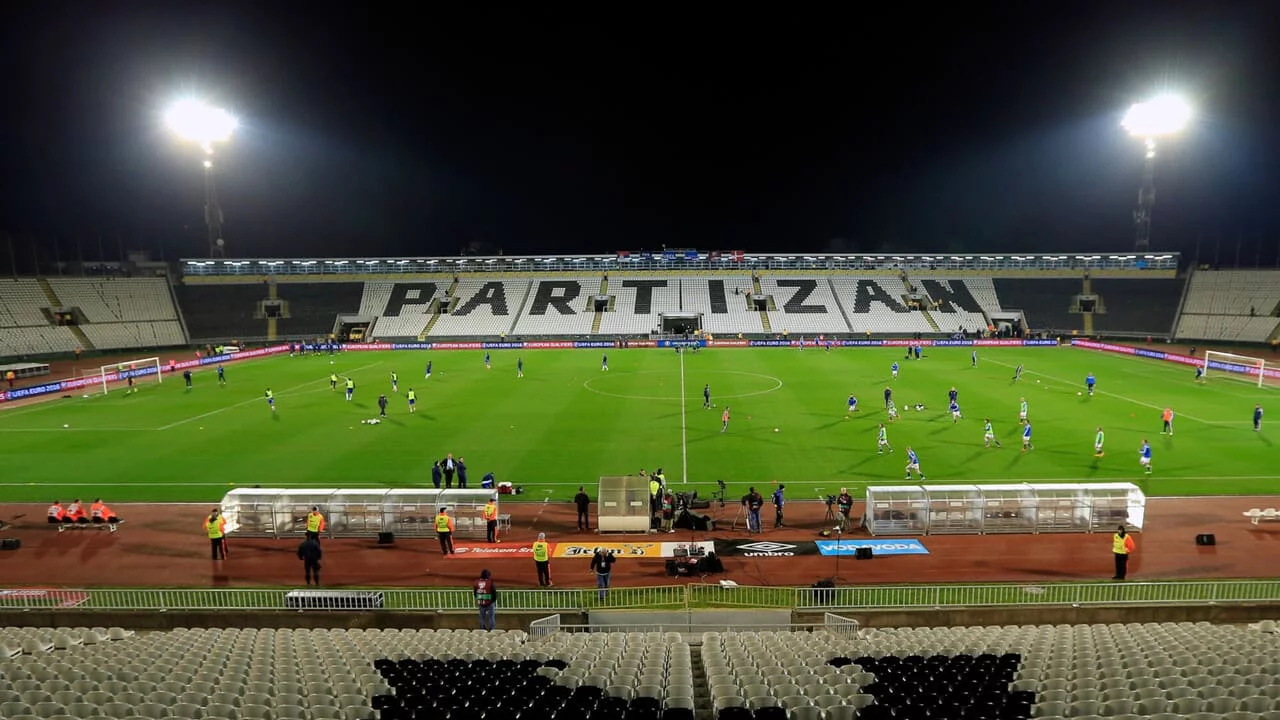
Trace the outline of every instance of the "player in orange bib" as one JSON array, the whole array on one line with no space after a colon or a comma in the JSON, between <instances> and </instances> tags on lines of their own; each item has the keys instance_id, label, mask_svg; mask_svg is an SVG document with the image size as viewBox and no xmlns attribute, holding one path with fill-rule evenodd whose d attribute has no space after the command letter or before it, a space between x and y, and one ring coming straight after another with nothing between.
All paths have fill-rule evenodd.
<instances>
[{"instance_id":1,"label":"player in orange bib","mask_svg":"<svg viewBox=\"0 0 1280 720\"><path fill-rule=\"evenodd\" d=\"M727 427L729 423L731 415L730 414L730 409L727 405L722 414L722 428L721 432L723 433L727 431Z\"/></svg>"}]
</instances>

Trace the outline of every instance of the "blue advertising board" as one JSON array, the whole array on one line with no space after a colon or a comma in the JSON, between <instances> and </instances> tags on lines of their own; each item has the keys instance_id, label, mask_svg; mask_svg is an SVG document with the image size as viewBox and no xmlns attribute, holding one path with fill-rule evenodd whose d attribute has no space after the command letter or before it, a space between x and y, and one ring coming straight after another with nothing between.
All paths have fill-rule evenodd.
<instances>
[{"instance_id":1,"label":"blue advertising board","mask_svg":"<svg viewBox=\"0 0 1280 720\"><path fill-rule=\"evenodd\" d=\"M913 538L898 539L879 538L833 541L821 540L816 542L820 554L826 556L853 556L859 547L870 547L875 556L906 555L921 555L930 554L920 540Z\"/></svg>"}]
</instances>

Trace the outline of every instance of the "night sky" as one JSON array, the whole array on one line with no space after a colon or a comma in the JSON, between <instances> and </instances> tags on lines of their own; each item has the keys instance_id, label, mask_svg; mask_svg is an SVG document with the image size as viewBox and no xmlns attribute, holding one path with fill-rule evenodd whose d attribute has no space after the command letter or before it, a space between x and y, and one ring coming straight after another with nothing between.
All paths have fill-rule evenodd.
<instances>
[{"instance_id":1,"label":"night sky","mask_svg":"<svg viewBox=\"0 0 1280 720\"><path fill-rule=\"evenodd\" d=\"M20 267L39 258L116 258L119 247L149 249L170 259L207 255L200 151L175 140L160 123L166 104L186 94L204 98L238 113L243 126L218 159L229 256L363 256L606 252L665 247L757 251L1037 252L1130 250L1142 153L1118 125L1126 106L1164 90L1184 91L1198 109L1194 128L1161 151L1152 245L1222 262L1273 265L1280 241L1280 2L1027 2L806 4L829 11L802 13L794 2L755 13L751 4L598 4L592 13L541 14L525 10L445 11L442 4L255 2L77 2L17 0L0 4L0 65L3 69L1 232L11 235Z\"/></svg>"}]
</instances>

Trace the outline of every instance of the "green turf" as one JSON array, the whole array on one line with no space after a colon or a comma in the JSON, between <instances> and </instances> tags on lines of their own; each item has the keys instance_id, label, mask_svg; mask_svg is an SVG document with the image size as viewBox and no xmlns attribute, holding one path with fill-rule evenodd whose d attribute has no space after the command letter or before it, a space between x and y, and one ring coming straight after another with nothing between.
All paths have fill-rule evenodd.
<instances>
[{"instance_id":1,"label":"green turf","mask_svg":"<svg viewBox=\"0 0 1280 720\"><path fill-rule=\"evenodd\" d=\"M356 401L349 403L328 388L329 357L274 358L227 365L228 386L218 387L212 369L200 370L190 393L176 376L127 396L121 390L0 410L0 497L11 502L103 495L110 501L214 501L232 487L405 487L430 485L429 460L449 452L466 457L473 486L487 471L526 488L524 499L569 499L580 484L591 488L599 477L662 467L677 486L685 479L704 496L723 478L732 497L780 480L793 500L876 484L902 484L906 445L915 446L930 482L1137 481L1149 495L1270 494L1280 478L1269 433L1253 433L1249 418L1255 401L1266 405L1276 391L1225 378L1196 385L1190 369L1153 361L1065 348L981 348L979 368L971 368L969 348L930 348L922 361L906 361L898 349L724 349L681 355L665 350L611 350L609 373L601 372L599 351L493 351L493 370L484 369L481 352L363 352L338 355L333 367L357 380ZM408 415L404 398L391 396L390 418L376 427L359 422L375 416L377 394L390 391L389 372L399 370L401 394L412 385L419 393L419 413ZM874 429L884 418L881 390L890 383L903 418L888 428L896 453L876 455ZM1036 449L1021 454L1016 414L1020 395L1029 400ZM1141 474L1136 450L1144 436L1154 445L1154 474ZM946 409L946 390L957 386L966 419L953 425ZM982 417L990 416L1005 447L982 448ZM1160 436L1160 409L1169 404L1177 411L1174 437ZM1095 459L1091 447L1097 424L1107 429L1106 457ZM1089 370L1098 376L1097 396L1077 396ZM846 420L846 396L856 392L862 410ZM720 433L719 412L728 404L734 415L727 433ZM278 412L273 416L261 396L267 386L276 392ZM709 382L716 409L702 410L701 389ZM1028 371L1016 386L1009 380L1018 362ZM525 360L526 378L515 378L516 356ZM891 383L888 369L898 359L901 376ZM427 359L434 360L434 377L421 376ZM929 405L923 413L905 408L918 401Z\"/></svg>"}]
</instances>

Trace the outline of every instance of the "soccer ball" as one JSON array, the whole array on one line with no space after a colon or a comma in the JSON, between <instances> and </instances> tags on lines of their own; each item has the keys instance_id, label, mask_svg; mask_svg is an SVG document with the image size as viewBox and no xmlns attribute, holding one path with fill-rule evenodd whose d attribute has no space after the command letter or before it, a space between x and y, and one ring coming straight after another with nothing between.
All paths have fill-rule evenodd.
<instances>
[{"instance_id":1,"label":"soccer ball","mask_svg":"<svg viewBox=\"0 0 1280 720\"><path fill-rule=\"evenodd\" d=\"M1078 391L1077 394L1077 396L1082 396L1082 392Z\"/></svg>"},{"instance_id":2,"label":"soccer ball","mask_svg":"<svg viewBox=\"0 0 1280 720\"><path fill-rule=\"evenodd\" d=\"M332 360L330 361L330 365L334 365L336 361Z\"/></svg>"},{"instance_id":3,"label":"soccer ball","mask_svg":"<svg viewBox=\"0 0 1280 720\"><path fill-rule=\"evenodd\" d=\"M778 428L774 428L774 432L776 433L780 432L780 429Z\"/></svg>"},{"instance_id":4,"label":"soccer ball","mask_svg":"<svg viewBox=\"0 0 1280 720\"><path fill-rule=\"evenodd\" d=\"M70 427L69 424L64 424L63 426L64 428L68 428Z\"/></svg>"}]
</instances>

